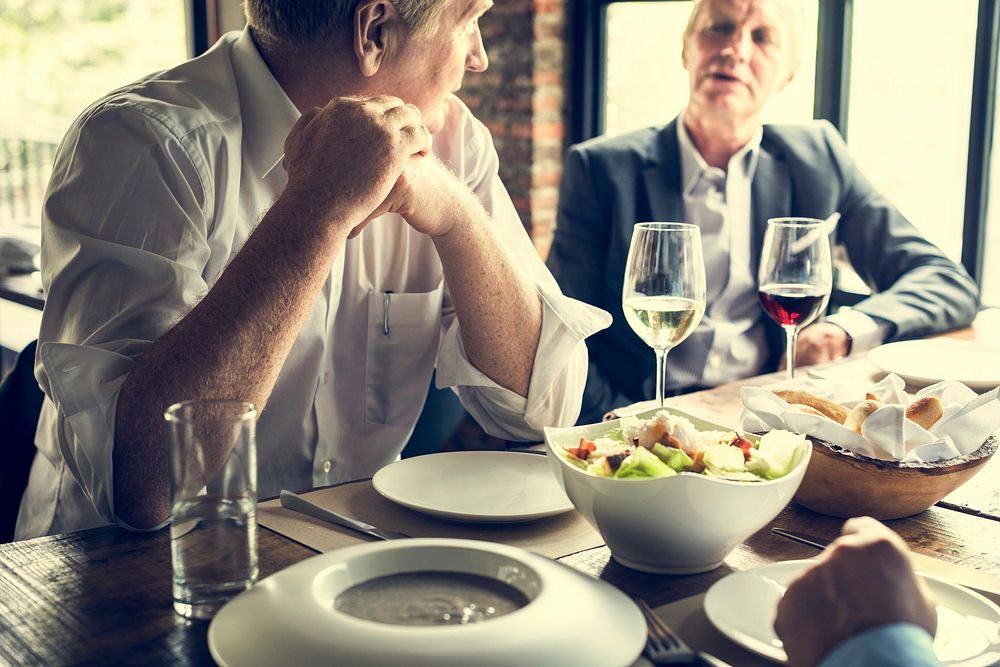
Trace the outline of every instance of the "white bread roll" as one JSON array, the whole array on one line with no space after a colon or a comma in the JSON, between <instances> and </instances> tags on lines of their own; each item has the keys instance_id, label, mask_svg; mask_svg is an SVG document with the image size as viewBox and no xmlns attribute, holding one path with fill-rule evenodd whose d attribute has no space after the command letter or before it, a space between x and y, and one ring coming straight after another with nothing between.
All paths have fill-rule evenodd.
<instances>
[{"instance_id":1,"label":"white bread roll","mask_svg":"<svg viewBox=\"0 0 1000 667\"><path fill-rule=\"evenodd\" d=\"M905 416L924 428L928 429L941 418L943 411L943 407L940 400L936 397L923 397L910 404L906 409Z\"/></svg>"},{"instance_id":2,"label":"white bread roll","mask_svg":"<svg viewBox=\"0 0 1000 667\"><path fill-rule=\"evenodd\" d=\"M873 399L867 399L858 403L847 416L843 425L859 434L860 434L862 425L870 415L883 406L883 402Z\"/></svg>"},{"instance_id":3,"label":"white bread roll","mask_svg":"<svg viewBox=\"0 0 1000 667\"><path fill-rule=\"evenodd\" d=\"M790 406L802 412L814 415L824 417L828 417L818 410L808 405L803 404L799 403L795 403Z\"/></svg>"},{"instance_id":4,"label":"white bread roll","mask_svg":"<svg viewBox=\"0 0 1000 667\"><path fill-rule=\"evenodd\" d=\"M800 390L773 390L773 393L790 404L800 404L808 406L816 410L826 417L838 423L843 424L849 412L844 406L825 398Z\"/></svg>"}]
</instances>

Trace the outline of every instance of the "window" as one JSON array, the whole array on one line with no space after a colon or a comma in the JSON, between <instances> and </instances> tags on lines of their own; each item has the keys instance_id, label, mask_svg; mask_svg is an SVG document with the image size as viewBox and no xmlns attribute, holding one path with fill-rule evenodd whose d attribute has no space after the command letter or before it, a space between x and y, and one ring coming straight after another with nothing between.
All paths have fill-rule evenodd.
<instances>
[{"instance_id":1,"label":"window","mask_svg":"<svg viewBox=\"0 0 1000 667\"><path fill-rule=\"evenodd\" d=\"M976 0L882 0L854 3L853 39L848 122L848 142L853 156L868 179L929 239L957 262L962 258L962 237L969 138L969 127L977 22ZM895 27L887 40L887 25Z\"/></svg>"},{"instance_id":2,"label":"window","mask_svg":"<svg viewBox=\"0 0 1000 667\"><path fill-rule=\"evenodd\" d=\"M988 213L985 228L985 238L983 258L983 275L981 283L981 299L984 304L994 306L1000 305L1000 245L1000 148L997 144L1000 139L1000 98L995 105L995 117L993 121L993 138L994 148L991 158Z\"/></svg>"},{"instance_id":3,"label":"window","mask_svg":"<svg viewBox=\"0 0 1000 667\"><path fill-rule=\"evenodd\" d=\"M0 4L0 78L4 83L4 102L0 107L0 227L38 228L40 206L56 145L70 123L88 104L104 94L149 73L180 62L187 57L187 23L184 0L152 2L145 0L8 0Z\"/></svg>"},{"instance_id":4,"label":"window","mask_svg":"<svg viewBox=\"0 0 1000 667\"><path fill-rule=\"evenodd\" d=\"M687 102L689 88L688 75L681 62L682 37L691 9L689 0L662 0L655 2L612 2L607 9L606 84L604 98L604 133L613 135L652 125L660 125L672 119ZM776 96L765 110L765 122L802 122L812 118L815 75L816 29L818 9L816 0L807 0L804 4L807 25L814 26L803 43L803 62L791 84Z\"/></svg>"}]
</instances>

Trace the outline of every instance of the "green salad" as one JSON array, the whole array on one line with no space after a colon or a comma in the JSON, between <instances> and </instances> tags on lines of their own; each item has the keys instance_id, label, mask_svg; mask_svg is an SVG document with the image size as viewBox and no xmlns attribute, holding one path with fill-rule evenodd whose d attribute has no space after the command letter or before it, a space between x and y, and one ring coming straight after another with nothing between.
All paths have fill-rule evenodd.
<instances>
[{"instance_id":1,"label":"green salad","mask_svg":"<svg viewBox=\"0 0 1000 667\"><path fill-rule=\"evenodd\" d=\"M565 460L593 475L622 479L667 477L686 472L738 481L756 482L777 479L790 473L802 459L809 444L804 435L782 430L772 430L755 441L733 431L700 431L686 418L661 410L648 420L631 417L621 419L619 427L594 440L581 438L578 445L563 448L562 454Z\"/></svg>"}]
</instances>

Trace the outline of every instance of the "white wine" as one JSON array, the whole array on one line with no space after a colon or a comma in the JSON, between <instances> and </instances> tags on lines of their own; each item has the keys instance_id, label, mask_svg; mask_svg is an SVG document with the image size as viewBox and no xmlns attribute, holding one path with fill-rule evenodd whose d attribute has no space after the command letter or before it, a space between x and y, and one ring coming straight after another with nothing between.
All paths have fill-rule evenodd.
<instances>
[{"instance_id":1,"label":"white wine","mask_svg":"<svg viewBox=\"0 0 1000 667\"><path fill-rule=\"evenodd\" d=\"M651 347L669 349L683 341L697 326L701 320L704 312L704 304L691 299L665 296L636 296L624 300L623 307L626 319L634 331Z\"/></svg>"}]
</instances>

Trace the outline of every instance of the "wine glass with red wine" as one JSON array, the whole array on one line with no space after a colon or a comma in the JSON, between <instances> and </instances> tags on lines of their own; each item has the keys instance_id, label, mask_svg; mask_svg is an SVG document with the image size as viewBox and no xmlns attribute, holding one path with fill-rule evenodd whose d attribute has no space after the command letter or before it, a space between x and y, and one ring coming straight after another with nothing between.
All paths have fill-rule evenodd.
<instances>
[{"instance_id":1,"label":"wine glass with red wine","mask_svg":"<svg viewBox=\"0 0 1000 667\"><path fill-rule=\"evenodd\" d=\"M788 379L794 378L796 340L799 330L817 318L825 310L832 288L832 260L827 221L810 218L790 218L770 218L764 238L758 277L758 295L766 313L786 331L786 362Z\"/></svg>"}]
</instances>

